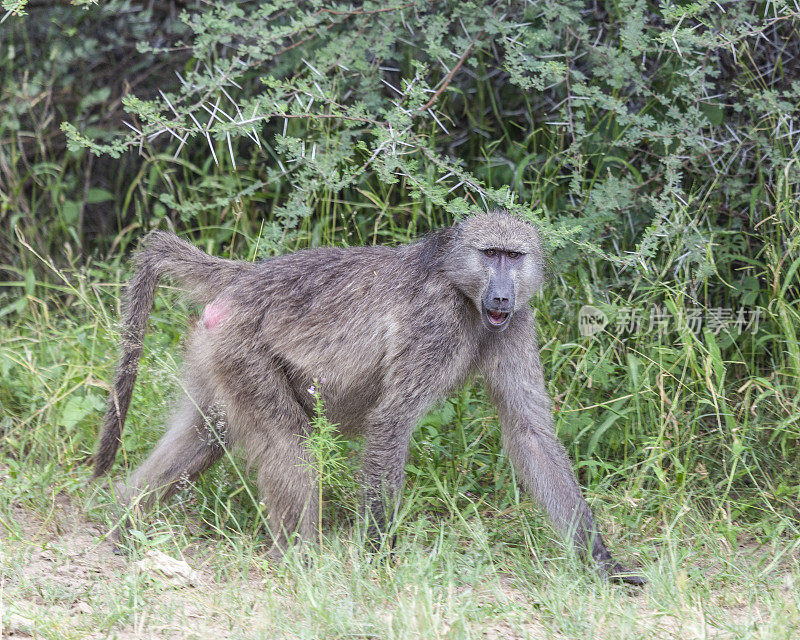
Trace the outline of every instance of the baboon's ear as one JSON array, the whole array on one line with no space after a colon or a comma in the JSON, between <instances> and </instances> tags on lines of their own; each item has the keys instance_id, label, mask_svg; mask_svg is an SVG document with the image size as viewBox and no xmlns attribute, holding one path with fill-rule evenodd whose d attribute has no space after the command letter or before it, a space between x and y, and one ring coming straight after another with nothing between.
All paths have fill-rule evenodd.
<instances>
[{"instance_id":1,"label":"baboon's ear","mask_svg":"<svg viewBox=\"0 0 800 640\"><path fill-rule=\"evenodd\" d=\"M446 228L441 231L441 246L446 248L450 248L458 239L460 236L460 225Z\"/></svg>"},{"instance_id":2,"label":"baboon's ear","mask_svg":"<svg viewBox=\"0 0 800 640\"><path fill-rule=\"evenodd\" d=\"M423 265L429 265L438 260L442 259L451 251L456 239L456 231L452 228L445 228L432 233L424 239L423 251L419 257Z\"/></svg>"}]
</instances>

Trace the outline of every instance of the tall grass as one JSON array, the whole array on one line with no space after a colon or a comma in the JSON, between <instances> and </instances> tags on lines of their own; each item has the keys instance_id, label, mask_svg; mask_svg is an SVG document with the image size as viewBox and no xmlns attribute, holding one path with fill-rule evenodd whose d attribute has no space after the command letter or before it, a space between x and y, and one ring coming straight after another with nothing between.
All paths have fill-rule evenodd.
<instances>
[{"instance_id":1,"label":"tall grass","mask_svg":"<svg viewBox=\"0 0 800 640\"><path fill-rule=\"evenodd\" d=\"M798 385L783 324L786 313L796 313L796 300L781 296L781 287L757 290L750 303L763 312L757 331L736 336L678 326L663 333L647 330L630 334L615 330L614 308L664 306L675 313L685 304L686 282L634 284L622 299L602 274L605 264L553 275L543 295L535 301L544 363L555 404L557 428L616 554L643 567L651 582L643 603L598 585L566 551L543 517L520 490L500 445L495 413L477 381L450 398L422 421L413 441L395 551L388 566L362 556L350 510L358 495L355 480L359 443L324 435L318 441L320 489L324 507L319 546L276 567L263 560L264 514L241 458L234 456L180 491L176 499L135 524L130 544L133 561L151 547L186 559L212 575L223 588L196 592L211 611L240 607L251 625L239 634L253 638L269 632L313 638L364 634L385 637L477 637L500 624L499 635L584 637L589 623L600 637L685 637L685 629L701 623L720 637L791 638L798 628L796 592L798 537ZM33 539L20 513L39 518L37 530L66 529L61 512L66 498L104 527L116 522L113 494L89 483L84 461L93 448L115 351L118 296L125 269L117 263L58 269L53 281L34 279L23 309L8 316L0 331L0 399L5 451L0 509L9 550L4 567L15 602L29 602L36 589L45 595L36 628L57 636L80 621L57 612L73 601L54 587L11 569ZM152 447L170 407L170 391L178 386L180 334L193 310L164 288L159 293L120 459L122 467L135 465ZM183 599L166 609L138 599L164 588L143 578L132 582L124 576L107 583L88 600L97 611L92 626L109 631L137 626L145 610L152 625L171 623L188 632ZM606 330L588 338L580 336L576 315L583 302L605 309L611 320ZM755 260L766 273L783 272L771 236L780 239L777 223ZM254 571L270 585L240 583ZM92 553L99 558L110 550L101 544ZM770 620L755 631L754 619Z\"/></svg>"}]
</instances>

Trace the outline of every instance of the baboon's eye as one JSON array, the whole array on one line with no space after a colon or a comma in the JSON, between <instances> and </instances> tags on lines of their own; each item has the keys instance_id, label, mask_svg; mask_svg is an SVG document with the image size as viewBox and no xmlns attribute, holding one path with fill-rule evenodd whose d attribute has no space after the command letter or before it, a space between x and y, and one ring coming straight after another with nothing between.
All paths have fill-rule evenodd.
<instances>
[{"instance_id":1,"label":"baboon's eye","mask_svg":"<svg viewBox=\"0 0 800 640\"><path fill-rule=\"evenodd\" d=\"M497 255L497 250L493 249L484 249L484 254L489 257L493 257Z\"/></svg>"},{"instance_id":2,"label":"baboon's eye","mask_svg":"<svg viewBox=\"0 0 800 640\"><path fill-rule=\"evenodd\" d=\"M507 255L508 255L508 257L513 259L518 258L521 254L520 252L514 251L509 251Z\"/></svg>"}]
</instances>

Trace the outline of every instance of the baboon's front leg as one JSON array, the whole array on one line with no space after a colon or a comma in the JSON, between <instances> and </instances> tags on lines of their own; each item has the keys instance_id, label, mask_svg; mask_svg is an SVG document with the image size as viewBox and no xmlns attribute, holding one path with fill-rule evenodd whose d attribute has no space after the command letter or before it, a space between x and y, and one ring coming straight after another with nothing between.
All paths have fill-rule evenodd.
<instances>
[{"instance_id":1,"label":"baboon's front leg","mask_svg":"<svg viewBox=\"0 0 800 640\"><path fill-rule=\"evenodd\" d=\"M414 424L401 424L386 421L373 424L367 436L361 472L363 511L367 526L367 536L373 544L386 532L398 508L405 475L404 465L406 461Z\"/></svg>"},{"instance_id":2,"label":"baboon's front leg","mask_svg":"<svg viewBox=\"0 0 800 640\"><path fill-rule=\"evenodd\" d=\"M484 354L481 370L498 410L501 426L503 445L525 487L544 508L554 525L565 535L572 538L576 550L582 555L590 555L601 572L610 579L640 585L645 583L644 578L632 574L614 560L605 545L589 508L583 497L565 450L554 432L549 396L545 387L532 321L527 313L521 317L515 317L516 326L509 328L506 333L514 331L500 340Z\"/></svg>"},{"instance_id":3,"label":"baboon's front leg","mask_svg":"<svg viewBox=\"0 0 800 640\"><path fill-rule=\"evenodd\" d=\"M362 492L362 511L367 523L367 537L373 545L389 528L398 508L405 475L405 465L414 428L434 400L432 385L425 384L414 387L407 381L392 383L391 388L398 390L398 396L384 398L367 425L366 441L361 470Z\"/></svg>"}]
</instances>

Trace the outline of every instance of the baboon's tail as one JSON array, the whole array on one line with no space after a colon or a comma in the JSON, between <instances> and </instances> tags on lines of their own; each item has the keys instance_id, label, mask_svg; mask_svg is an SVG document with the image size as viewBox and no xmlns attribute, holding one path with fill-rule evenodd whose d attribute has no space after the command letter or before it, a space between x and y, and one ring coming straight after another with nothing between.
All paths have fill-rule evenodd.
<instances>
[{"instance_id":1,"label":"baboon's tail","mask_svg":"<svg viewBox=\"0 0 800 640\"><path fill-rule=\"evenodd\" d=\"M209 256L189 243L168 232L153 231L144 239L141 250L134 257L135 272L127 287L123 324L121 328L121 343L122 353L116 369L114 385L109 395L98 449L94 459L94 476L99 477L108 472L115 459L138 371L146 325L153 306L156 287L161 276L169 276L185 289L196 302L209 302L244 270L250 267L249 263L237 262Z\"/></svg>"}]
</instances>

